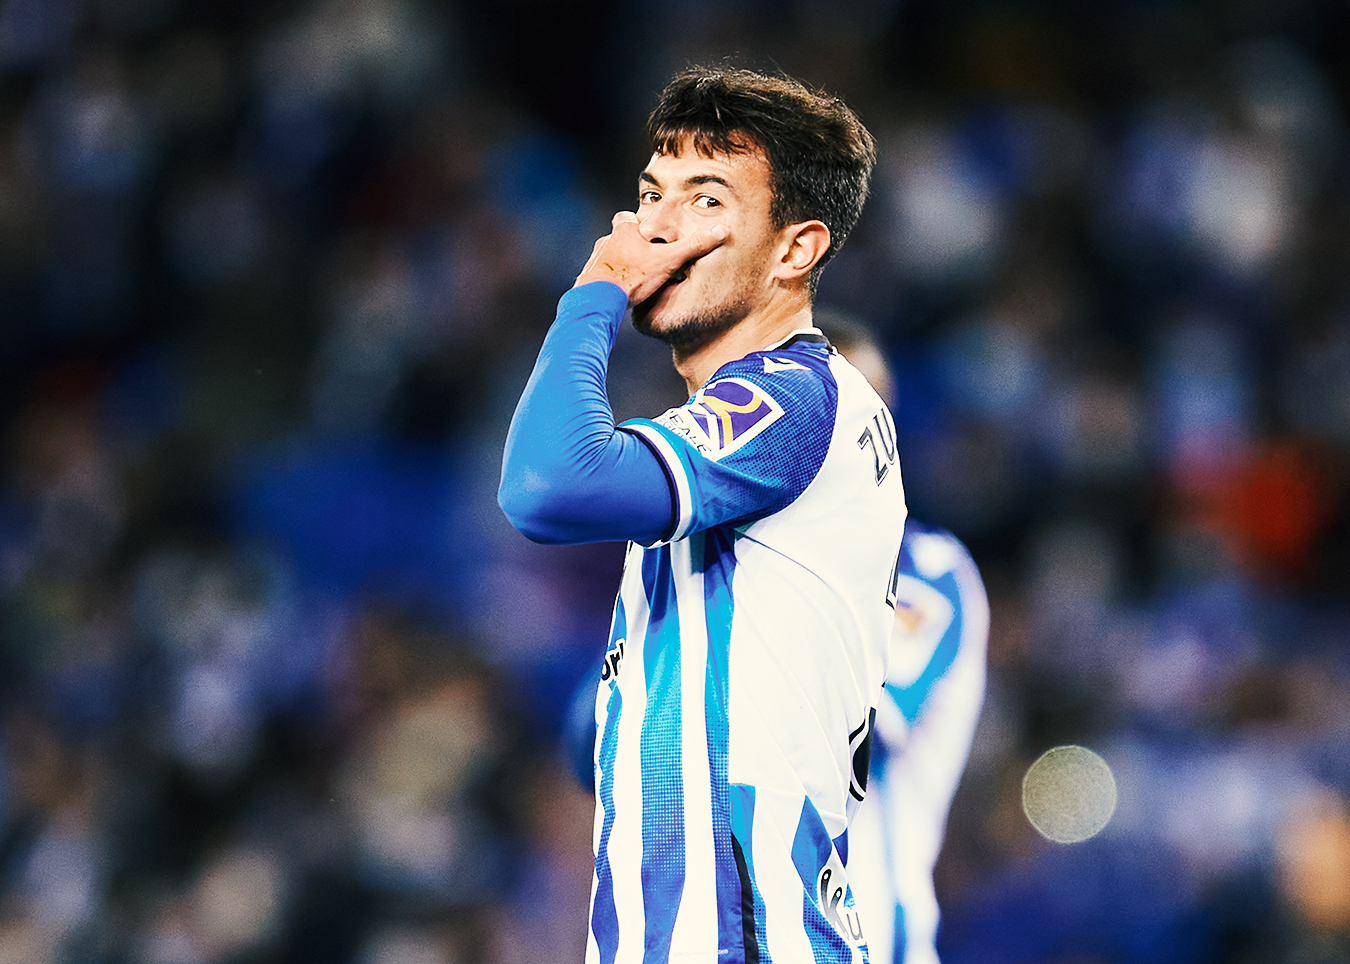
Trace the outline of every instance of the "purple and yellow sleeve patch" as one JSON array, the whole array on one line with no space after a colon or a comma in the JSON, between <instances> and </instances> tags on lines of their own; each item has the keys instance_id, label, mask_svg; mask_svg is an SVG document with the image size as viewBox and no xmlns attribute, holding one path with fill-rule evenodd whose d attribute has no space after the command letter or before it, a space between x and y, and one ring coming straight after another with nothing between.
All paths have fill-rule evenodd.
<instances>
[{"instance_id":1,"label":"purple and yellow sleeve patch","mask_svg":"<svg viewBox=\"0 0 1350 964\"><path fill-rule=\"evenodd\" d=\"M725 378L705 385L684 407L667 411L655 421L687 441L706 458L716 461L740 449L784 415L782 406L757 385L739 378Z\"/></svg>"}]
</instances>

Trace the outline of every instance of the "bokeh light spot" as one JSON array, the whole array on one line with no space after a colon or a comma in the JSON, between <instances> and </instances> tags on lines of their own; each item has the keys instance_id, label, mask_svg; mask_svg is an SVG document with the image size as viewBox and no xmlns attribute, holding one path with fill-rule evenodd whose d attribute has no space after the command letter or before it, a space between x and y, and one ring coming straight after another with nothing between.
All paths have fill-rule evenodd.
<instances>
[{"instance_id":1,"label":"bokeh light spot","mask_svg":"<svg viewBox=\"0 0 1350 964\"><path fill-rule=\"evenodd\" d=\"M1047 750L1028 770L1023 779L1022 796L1023 811L1035 829L1049 840L1059 843L1077 843L1091 838L1104 828L1113 815L1117 801L1117 789L1112 771L1104 759L1092 751L1078 745L1064 745Z\"/></svg>"}]
</instances>

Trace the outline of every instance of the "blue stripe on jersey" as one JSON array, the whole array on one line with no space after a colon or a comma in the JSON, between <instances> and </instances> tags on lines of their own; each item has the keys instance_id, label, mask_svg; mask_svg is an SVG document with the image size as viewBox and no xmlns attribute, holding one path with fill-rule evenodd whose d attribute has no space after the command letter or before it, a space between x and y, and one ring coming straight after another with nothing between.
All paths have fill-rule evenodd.
<instances>
[{"instance_id":1,"label":"blue stripe on jersey","mask_svg":"<svg viewBox=\"0 0 1350 964\"><path fill-rule=\"evenodd\" d=\"M715 878L717 892L719 947L724 953L744 946L742 923L742 881L733 849L728 777L728 679L731 629L734 605L731 583L736 563L733 536L726 527L719 527L701 532L702 559L694 562L703 574L708 647L705 689L705 712L710 776Z\"/></svg>"},{"instance_id":2,"label":"blue stripe on jersey","mask_svg":"<svg viewBox=\"0 0 1350 964\"><path fill-rule=\"evenodd\" d=\"M964 622L959 584L954 571L945 573L937 580L929 580L929 584L944 595L952 604L954 615L942 638L936 646L928 664L914 682L903 687L888 683L884 686L910 724L916 721L934 685L950 669L956 658L962 641Z\"/></svg>"},{"instance_id":3,"label":"blue stripe on jersey","mask_svg":"<svg viewBox=\"0 0 1350 964\"><path fill-rule=\"evenodd\" d=\"M805 892L803 898L803 916L804 926L811 945L816 964L850 964L852 957L851 949L843 940L822 914L809 892ZM866 964L867 960L865 949L862 960Z\"/></svg>"},{"instance_id":4,"label":"blue stripe on jersey","mask_svg":"<svg viewBox=\"0 0 1350 964\"><path fill-rule=\"evenodd\" d=\"M906 944L905 918L903 905L897 902L895 909L894 930L892 964L903 964L905 956Z\"/></svg>"},{"instance_id":5,"label":"blue stripe on jersey","mask_svg":"<svg viewBox=\"0 0 1350 964\"><path fill-rule=\"evenodd\" d=\"M598 950L601 964L613 964L618 950L619 928L614 896L613 872L608 853L615 816L613 793L615 776L614 764L618 741L618 729L622 713L622 697L617 685L611 685L605 731L602 740L598 759L599 779L597 794L604 813L600 838L595 860L597 882L592 911L591 926Z\"/></svg>"},{"instance_id":6,"label":"blue stripe on jersey","mask_svg":"<svg viewBox=\"0 0 1350 964\"><path fill-rule=\"evenodd\" d=\"M814 892L818 874L828 861L833 847L833 843L810 799L804 799L802 810L792 848L792 858L808 894Z\"/></svg>"},{"instance_id":7,"label":"blue stripe on jersey","mask_svg":"<svg viewBox=\"0 0 1350 964\"><path fill-rule=\"evenodd\" d=\"M834 853L834 845L817 811L809 799L803 799L803 805L792 847L792 858L803 884L803 923L817 964L849 964L852 960L852 951L823 913L817 901L816 893L820 874Z\"/></svg>"},{"instance_id":8,"label":"blue stripe on jersey","mask_svg":"<svg viewBox=\"0 0 1350 964\"><path fill-rule=\"evenodd\" d=\"M669 545L644 552L641 572L649 606L649 621L643 650L648 700L640 738L641 775L643 804L641 880L646 920L644 961L663 964L669 959L671 937L683 890L685 875L685 847L683 802L681 685L679 623Z\"/></svg>"},{"instance_id":9,"label":"blue stripe on jersey","mask_svg":"<svg viewBox=\"0 0 1350 964\"><path fill-rule=\"evenodd\" d=\"M745 964L773 964L766 940L764 904L755 881L752 841L755 804L755 786L743 784L730 784L728 790L729 813L733 847L741 888L741 924Z\"/></svg>"}]
</instances>

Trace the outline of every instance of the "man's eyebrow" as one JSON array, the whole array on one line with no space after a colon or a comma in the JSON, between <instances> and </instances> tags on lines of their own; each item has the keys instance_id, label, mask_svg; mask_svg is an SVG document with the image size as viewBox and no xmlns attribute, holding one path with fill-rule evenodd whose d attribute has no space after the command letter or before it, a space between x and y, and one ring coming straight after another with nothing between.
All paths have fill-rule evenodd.
<instances>
[{"instance_id":1,"label":"man's eyebrow","mask_svg":"<svg viewBox=\"0 0 1350 964\"><path fill-rule=\"evenodd\" d=\"M736 192L730 183L720 176L708 174L692 176L685 181L686 186L694 186L708 184L718 184L734 195Z\"/></svg>"},{"instance_id":2,"label":"man's eyebrow","mask_svg":"<svg viewBox=\"0 0 1350 964\"><path fill-rule=\"evenodd\" d=\"M737 195L735 188L726 180L718 175L710 174L692 175L682 182L685 188L709 184L716 184L721 186L733 195ZM639 183L657 187L661 186L657 178L647 171L639 173Z\"/></svg>"}]
</instances>

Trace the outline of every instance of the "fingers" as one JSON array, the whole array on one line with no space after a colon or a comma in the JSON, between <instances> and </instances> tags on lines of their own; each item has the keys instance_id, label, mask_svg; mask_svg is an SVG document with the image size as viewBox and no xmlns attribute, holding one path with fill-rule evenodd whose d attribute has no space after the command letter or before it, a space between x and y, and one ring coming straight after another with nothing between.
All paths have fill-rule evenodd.
<instances>
[{"instance_id":1,"label":"fingers","mask_svg":"<svg viewBox=\"0 0 1350 964\"><path fill-rule=\"evenodd\" d=\"M721 224L690 235L677 241L650 245L648 249L649 263L657 284L663 283L670 275L704 256L722 244L728 235L728 229Z\"/></svg>"},{"instance_id":2,"label":"fingers","mask_svg":"<svg viewBox=\"0 0 1350 964\"><path fill-rule=\"evenodd\" d=\"M722 244L728 236L728 228L722 224L717 224L706 230L698 232L687 239L689 254L685 257L699 257L713 250Z\"/></svg>"},{"instance_id":3,"label":"fingers","mask_svg":"<svg viewBox=\"0 0 1350 964\"><path fill-rule=\"evenodd\" d=\"M683 266L705 255L723 243L728 236L726 225L718 224L670 243L656 243L642 234L637 213L621 210L612 217L612 233L597 240L590 258L576 281L577 286L595 280L609 280L624 288L633 300L640 300L650 294Z\"/></svg>"}]
</instances>

